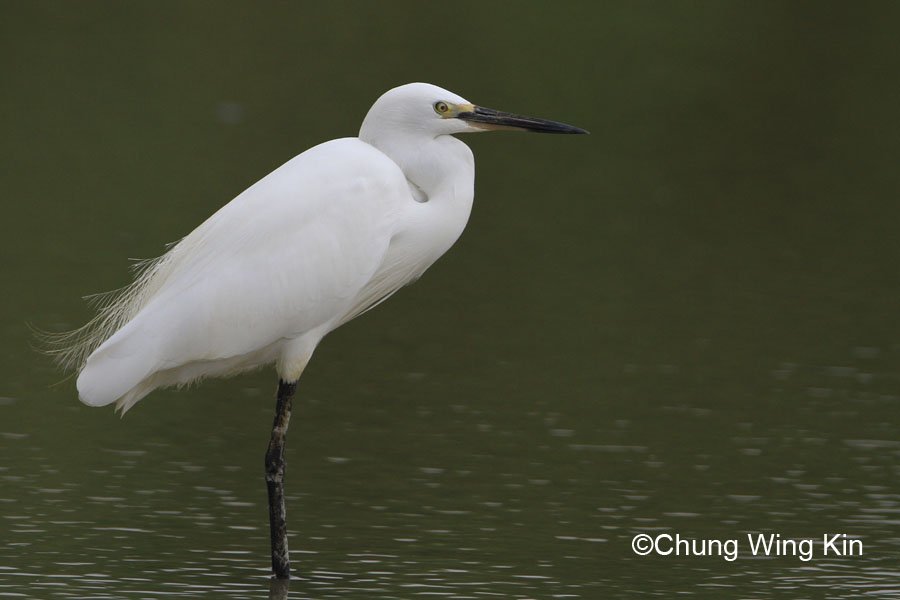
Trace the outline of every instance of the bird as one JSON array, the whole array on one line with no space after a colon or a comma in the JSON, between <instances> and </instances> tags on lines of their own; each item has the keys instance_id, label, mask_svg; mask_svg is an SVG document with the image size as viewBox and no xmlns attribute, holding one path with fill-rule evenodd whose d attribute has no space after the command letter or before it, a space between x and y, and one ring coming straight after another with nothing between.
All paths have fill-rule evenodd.
<instances>
[{"instance_id":1,"label":"bird","mask_svg":"<svg viewBox=\"0 0 900 600\"><path fill-rule=\"evenodd\" d=\"M268 494L273 579L288 579L291 572L284 501L285 439L297 383L318 345L328 333L383 302L401 288L415 281L457 241L467 224L473 204L475 167L472 150L455 135L496 130L515 130L559 134L586 134L585 130L556 121L523 116L478 106L450 91L428 83L410 83L388 90L375 101L363 120L358 136L326 141L295 156L241 193L156 259L141 263L131 284L115 292L98 296L97 316L79 329L50 337L51 351L60 365L77 372L76 388L81 402L94 407L114 404L123 414L155 389L190 384L208 377L223 377L274 364L278 379L275 416L264 462Z\"/></svg>"}]
</instances>

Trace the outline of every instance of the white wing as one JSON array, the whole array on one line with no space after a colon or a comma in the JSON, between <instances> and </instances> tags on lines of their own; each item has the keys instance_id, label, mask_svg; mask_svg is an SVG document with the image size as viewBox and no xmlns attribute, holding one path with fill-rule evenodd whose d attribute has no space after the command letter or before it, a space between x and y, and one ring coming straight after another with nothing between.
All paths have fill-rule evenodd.
<instances>
[{"instance_id":1,"label":"white wing","mask_svg":"<svg viewBox=\"0 0 900 600\"><path fill-rule=\"evenodd\" d=\"M359 313L373 287L369 284L382 262L395 230L396 215L412 201L405 177L395 163L373 147L352 137L315 146L274 171L215 213L156 262L82 333L79 345L69 351L69 359L81 352L90 353L78 378L79 395L86 404L102 405L117 401L124 410L160 385L184 384L208 375L223 375L275 361L284 342L306 335L315 336L312 345L352 313ZM402 275L381 287L373 293L383 296L404 283Z\"/></svg>"}]
</instances>

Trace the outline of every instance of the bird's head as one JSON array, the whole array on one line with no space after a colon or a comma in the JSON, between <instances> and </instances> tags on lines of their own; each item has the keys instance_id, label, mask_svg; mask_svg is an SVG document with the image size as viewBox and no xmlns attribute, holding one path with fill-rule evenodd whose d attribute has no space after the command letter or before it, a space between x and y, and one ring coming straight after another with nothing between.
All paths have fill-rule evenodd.
<instances>
[{"instance_id":1,"label":"bird's head","mask_svg":"<svg viewBox=\"0 0 900 600\"><path fill-rule=\"evenodd\" d=\"M434 85L423 83L410 83L392 89L382 95L369 110L360 130L360 139L376 139L389 131L410 133L432 137L462 133L496 130L520 130L544 133L571 134L587 134L585 130L559 122L519 115L478 106L451 92Z\"/></svg>"}]
</instances>

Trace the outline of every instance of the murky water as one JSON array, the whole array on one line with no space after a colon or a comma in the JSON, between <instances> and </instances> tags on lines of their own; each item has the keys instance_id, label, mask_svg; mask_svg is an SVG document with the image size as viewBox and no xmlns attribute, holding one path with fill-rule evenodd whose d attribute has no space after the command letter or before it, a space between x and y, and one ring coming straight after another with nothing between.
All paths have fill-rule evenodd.
<instances>
[{"instance_id":1,"label":"murky water","mask_svg":"<svg viewBox=\"0 0 900 600\"><path fill-rule=\"evenodd\" d=\"M447 14L418 3L261 7L254 4L85 5L7 4L2 9L4 93L0 98L4 203L0 242L5 288L0 305L0 598L621 598L654 597L852 598L900 596L900 284L898 95L897 10L888 5L567 5L564 16L551 4L512 14L500 5L469 4ZM353 134L372 100L390 85L427 79L486 105L565 120L593 131L588 139L500 134L470 137L479 166L475 214L461 242L417 284L325 340L301 384L288 440L288 513L296 577L288 588L270 588L263 458L273 408L274 374L267 371L150 396L123 419L77 403L73 384L30 348L29 324L59 330L78 325L90 314L78 297L125 284L129 257L155 256L236 193L295 153L326 138ZM666 537L736 543L735 560L710 543L704 556L687 556ZM748 536L811 542L753 557ZM663 555L637 556L631 545L640 533L658 540Z\"/></svg>"}]
</instances>

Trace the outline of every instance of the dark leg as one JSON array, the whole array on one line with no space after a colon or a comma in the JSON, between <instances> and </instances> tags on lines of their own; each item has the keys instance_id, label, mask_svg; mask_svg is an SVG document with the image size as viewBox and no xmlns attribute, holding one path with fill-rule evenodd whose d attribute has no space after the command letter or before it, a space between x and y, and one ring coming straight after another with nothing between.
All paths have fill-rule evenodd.
<instances>
[{"instance_id":1,"label":"dark leg","mask_svg":"<svg viewBox=\"0 0 900 600\"><path fill-rule=\"evenodd\" d=\"M290 579L290 565L287 538L286 515L283 484L285 468L284 444L290 418L292 401L297 384L279 381L276 410L271 437L265 457L266 477L268 491L272 560L272 570L277 579Z\"/></svg>"}]
</instances>

